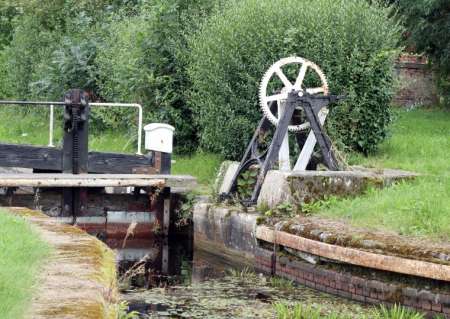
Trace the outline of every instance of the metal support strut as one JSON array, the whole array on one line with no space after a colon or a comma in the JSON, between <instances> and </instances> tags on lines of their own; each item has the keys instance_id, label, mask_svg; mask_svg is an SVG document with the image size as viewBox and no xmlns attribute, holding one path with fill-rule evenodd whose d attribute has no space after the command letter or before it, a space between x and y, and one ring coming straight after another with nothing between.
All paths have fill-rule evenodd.
<instances>
[{"instance_id":1,"label":"metal support strut","mask_svg":"<svg viewBox=\"0 0 450 319\"><path fill-rule=\"evenodd\" d=\"M332 149L331 143L328 137L325 133L320 122L319 115L320 110L329 104L336 102L344 97L332 95L321 96L309 94L305 92L296 90L292 90L287 97L284 110L280 117L268 151L259 155L257 151L259 143L258 138L267 128L270 124L268 120L265 116L262 118L233 178L228 192L221 194L221 199L230 198L232 194L237 192L237 183L239 176L253 165L259 166L259 172L250 198L242 200L243 204L250 206L256 204L263 183L268 171L272 168L277 160L279 152L286 134L295 110L301 108L303 110L307 120L310 124L311 129L315 136L323 156L324 164L331 170L339 170L339 166Z\"/></svg>"}]
</instances>

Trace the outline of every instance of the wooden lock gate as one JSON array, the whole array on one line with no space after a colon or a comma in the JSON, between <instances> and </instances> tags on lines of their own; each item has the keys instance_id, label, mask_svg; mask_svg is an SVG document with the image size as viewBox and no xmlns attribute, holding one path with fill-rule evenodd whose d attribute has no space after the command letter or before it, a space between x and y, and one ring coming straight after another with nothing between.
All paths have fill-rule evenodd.
<instances>
[{"instance_id":1,"label":"wooden lock gate","mask_svg":"<svg viewBox=\"0 0 450 319\"><path fill-rule=\"evenodd\" d=\"M38 207L50 215L88 228L94 225L106 225L123 224L122 230L115 233L122 233L124 227L132 222L143 225L152 223L161 228L159 232L168 234L171 194L171 187L189 189L195 185L195 179L189 176L171 176L171 154L151 150L147 155L138 155L98 152L88 152L90 106L87 93L81 90L73 89L66 93L62 102L6 101L0 101L0 105L52 105L64 108L63 127L63 148L0 143L0 167L9 167L31 169L31 173L7 174L0 174L0 186L5 190L0 197L0 204L5 206ZM112 193L107 191L106 187L134 187L133 193ZM148 234L148 228L143 232ZM34 188L30 193L29 188Z\"/></svg>"}]
</instances>

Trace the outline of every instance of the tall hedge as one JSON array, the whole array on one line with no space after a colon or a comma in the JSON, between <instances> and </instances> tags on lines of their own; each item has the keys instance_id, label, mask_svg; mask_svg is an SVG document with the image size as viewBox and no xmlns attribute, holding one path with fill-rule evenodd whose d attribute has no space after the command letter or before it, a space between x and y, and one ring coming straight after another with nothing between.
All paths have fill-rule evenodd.
<instances>
[{"instance_id":1,"label":"tall hedge","mask_svg":"<svg viewBox=\"0 0 450 319\"><path fill-rule=\"evenodd\" d=\"M389 9L356 0L297 0L234 0L222 12L211 16L198 34L189 37L190 54L188 71L192 85L189 101L198 128L201 147L213 152L218 152L229 158L239 158L261 116L257 96L260 79L269 66L280 58L294 55L303 57L317 63L326 73L332 93L347 94L347 100L336 107L329 116L328 129L333 139L353 149L365 152L372 152L384 138L390 119L389 105L393 91L393 61L398 52L397 45L401 29L389 17Z\"/></svg>"},{"instance_id":2,"label":"tall hedge","mask_svg":"<svg viewBox=\"0 0 450 319\"><path fill-rule=\"evenodd\" d=\"M118 21L111 23L108 36L96 59L99 76L99 92L102 97L110 101L131 101L141 103L144 107L147 122L156 121L162 121L176 126L175 141L178 152L191 152L196 146L196 138L191 111L187 106L185 93L189 86L187 79L185 64L185 55L189 53L186 44L186 34L195 30L197 25L214 7L219 0L153 0L141 6L135 15L128 15L123 17ZM99 114L104 122L113 125L118 123L121 118L128 118L133 115L127 110Z\"/></svg>"}]
</instances>

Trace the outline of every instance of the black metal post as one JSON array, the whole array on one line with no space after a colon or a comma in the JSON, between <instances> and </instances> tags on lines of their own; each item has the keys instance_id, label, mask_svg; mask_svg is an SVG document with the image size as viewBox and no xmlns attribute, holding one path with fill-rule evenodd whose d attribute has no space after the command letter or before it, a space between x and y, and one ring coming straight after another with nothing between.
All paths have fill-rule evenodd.
<instances>
[{"instance_id":1,"label":"black metal post","mask_svg":"<svg viewBox=\"0 0 450 319\"><path fill-rule=\"evenodd\" d=\"M249 204L255 204L257 201L263 183L268 171L270 170L277 159L281 146L286 135L288 131L288 127L294 112L297 103L296 99L294 95L289 94L288 98L285 105L285 108L281 116L266 157L260 169L258 177L252 195L251 199Z\"/></svg>"},{"instance_id":2,"label":"black metal post","mask_svg":"<svg viewBox=\"0 0 450 319\"><path fill-rule=\"evenodd\" d=\"M89 107L87 93L78 89L74 89L65 94L64 100L65 104L64 113L64 128L62 166L63 173L80 174L84 174L88 173L88 129ZM87 200L87 190L82 188L75 188L71 189L63 188L63 195L62 212L63 216L72 216L75 223L76 217L83 213L86 208Z\"/></svg>"}]
</instances>

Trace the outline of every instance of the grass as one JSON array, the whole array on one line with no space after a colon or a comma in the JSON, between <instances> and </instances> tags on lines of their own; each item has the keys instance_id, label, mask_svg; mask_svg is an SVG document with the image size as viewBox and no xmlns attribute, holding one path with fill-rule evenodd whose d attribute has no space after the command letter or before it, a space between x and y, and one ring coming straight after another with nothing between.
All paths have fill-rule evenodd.
<instances>
[{"instance_id":1,"label":"grass","mask_svg":"<svg viewBox=\"0 0 450 319\"><path fill-rule=\"evenodd\" d=\"M326 313L319 308L315 308L311 306L306 307L300 304L289 305L285 303L275 303L274 306L276 313L276 318L279 319L354 319L352 318L364 319L424 319L425 316L412 310L407 309L401 306L395 305L391 308L386 308L382 305L380 308L374 309L368 317L365 315L356 316L343 315L337 312L331 311L333 312ZM441 318L438 315L435 319Z\"/></svg>"},{"instance_id":2,"label":"grass","mask_svg":"<svg viewBox=\"0 0 450 319\"><path fill-rule=\"evenodd\" d=\"M191 175L197 178L199 184L205 188L210 187L214 183L218 168L222 162L222 158L219 156L214 154L198 152L190 156L179 156L175 155L174 158L175 162L172 167L172 174L186 174Z\"/></svg>"},{"instance_id":3,"label":"grass","mask_svg":"<svg viewBox=\"0 0 450 319\"><path fill-rule=\"evenodd\" d=\"M448 240L450 231L450 112L439 110L418 109L411 111L400 111L393 125L391 137L383 144L375 155L368 157L353 154L349 160L350 164L355 164L378 168L395 168L413 171L423 174L413 182L402 182L392 187L381 190L371 190L364 195L351 199L333 200L331 205L325 205L319 212L322 216L345 218L355 225L381 229L389 229L405 235L426 236L435 239Z\"/></svg>"},{"instance_id":4,"label":"grass","mask_svg":"<svg viewBox=\"0 0 450 319\"><path fill-rule=\"evenodd\" d=\"M4 107L0 108L0 117L2 125L0 125L0 141L6 143L28 144L35 145L48 145L49 141L49 117L48 112L45 108L32 112L30 110L19 112L12 107ZM89 138L89 150L129 153L136 152L137 148L136 143L132 134L126 132L110 130L101 133L91 132ZM54 135L53 142L55 146L62 146L62 120L60 117L61 110L55 110Z\"/></svg>"},{"instance_id":5,"label":"grass","mask_svg":"<svg viewBox=\"0 0 450 319\"><path fill-rule=\"evenodd\" d=\"M39 267L42 261L48 256L50 249L45 242L40 239L38 235L26 221L19 217L8 215L4 210L0 210L0 217L0 313L2 318L22 318L24 313L30 302Z\"/></svg>"}]
</instances>

